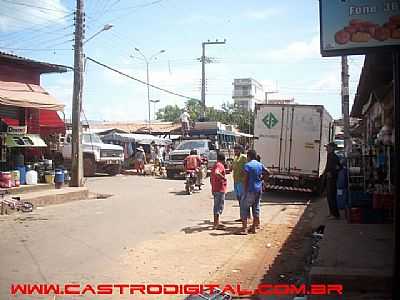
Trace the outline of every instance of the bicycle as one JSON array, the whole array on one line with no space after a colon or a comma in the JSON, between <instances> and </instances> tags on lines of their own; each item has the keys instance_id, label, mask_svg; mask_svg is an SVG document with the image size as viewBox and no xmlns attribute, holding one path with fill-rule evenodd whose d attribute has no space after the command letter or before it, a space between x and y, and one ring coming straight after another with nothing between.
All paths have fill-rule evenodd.
<instances>
[{"instance_id":1,"label":"bicycle","mask_svg":"<svg viewBox=\"0 0 400 300\"><path fill-rule=\"evenodd\" d=\"M32 212L34 206L31 202L27 201L23 201L22 202L21 197L6 197L7 191L3 191L0 195L2 199L1 198L0 204L1 202L1 211L2 215L4 211L4 206L6 206L10 208L11 209L24 212Z\"/></svg>"}]
</instances>

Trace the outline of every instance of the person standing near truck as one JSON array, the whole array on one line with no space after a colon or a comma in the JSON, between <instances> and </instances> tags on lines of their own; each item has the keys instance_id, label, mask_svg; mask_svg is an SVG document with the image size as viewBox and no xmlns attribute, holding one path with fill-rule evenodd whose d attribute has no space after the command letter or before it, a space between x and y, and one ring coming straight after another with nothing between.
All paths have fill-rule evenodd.
<instances>
[{"instance_id":1,"label":"person standing near truck","mask_svg":"<svg viewBox=\"0 0 400 300\"><path fill-rule=\"evenodd\" d=\"M239 203L239 207L241 206L241 202L244 195L244 186L245 174L244 169L245 165L247 162L247 158L245 154L244 155L244 150L243 146L237 144L234 148L234 157L232 165L233 172L234 186L234 191L237 199ZM242 221L241 217L235 221L240 222Z\"/></svg>"},{"instance_id":2,"label":"person standing near truck","mask_svg":"<svg viewBox=\"0 0 400 300\"><path fill-rule=\"evenodd\" d=\"M327 148L328 155L327 153L326 175L327 193L327 198L329 209L329 218L334 219L340 219L340 214L338 209L337 200L337 181L338 171L340 168L340 161L338 157L335 153L336 145L333 141L328 144L324 146Z\"/></svg>"},{"instance_id":3,"label":"person standing near truck","mask_svg":"<svg viewBox=\"0 0 400 300\"><path fill-rule=\"evenodd\" d=\"M262 163L257 161L257 153L253 150L249 150L247 154L248 164L247 162L244 168L245 174L244 189L245 195L243 199L241 208L242 228L239 234L256 233L256 229L260 227L260 203L262 195L263 178L266 174L267 170ZM253 216L253 222L251 227L248 232L247 229L248 212L249 208L251 208Z\"/></svg>"}]
</instances>

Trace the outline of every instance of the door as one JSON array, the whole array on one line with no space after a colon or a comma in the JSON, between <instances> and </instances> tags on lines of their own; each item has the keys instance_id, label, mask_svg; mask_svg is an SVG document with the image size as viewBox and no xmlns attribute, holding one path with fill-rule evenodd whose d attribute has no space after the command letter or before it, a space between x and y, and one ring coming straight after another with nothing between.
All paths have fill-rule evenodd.
<instances>
[{"instance_id":1,"label":"door","mask_svg":"<svg viewBox=\"0 0 400 300\"><path fill-rule=\"evenodd\" d=\"M290 135L288 141L287 154L285 162L285 167L288 172L293 173L310 175L314 175L318 176L319 172L319 167L321 136L321 128L322 108L314 106L292 106L288 114L291 124Z\"/></svg>"}]
</instances>

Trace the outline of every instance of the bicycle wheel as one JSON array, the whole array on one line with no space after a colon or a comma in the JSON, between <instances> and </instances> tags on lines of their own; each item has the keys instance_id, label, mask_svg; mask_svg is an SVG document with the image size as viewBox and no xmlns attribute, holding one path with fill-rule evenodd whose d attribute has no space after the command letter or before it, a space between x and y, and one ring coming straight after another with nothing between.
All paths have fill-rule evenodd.
<instances>
[{"instance_id":1,"label":"bicycle wheel","mask_svg":"<svg viewBox=\"0 0 400 300\"><path fill-rule=\"evenodd\" d=\"M32 212L33 210L33 204L29 202L26 201L22 203L21 207L21 211L24 212Z\"/></svg>"}]
</instances>

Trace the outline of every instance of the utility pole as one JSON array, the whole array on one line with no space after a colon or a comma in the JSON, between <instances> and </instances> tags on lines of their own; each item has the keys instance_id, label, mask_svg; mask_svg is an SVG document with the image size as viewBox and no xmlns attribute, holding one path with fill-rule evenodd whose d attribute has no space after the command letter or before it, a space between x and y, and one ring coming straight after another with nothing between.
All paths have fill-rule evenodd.
<instances>
[{"instance_id":1,"label":"utility pole","mask_svg":"<svg viewBox=\"0 0 400 300\"><path fill-rule=\"evenodd\" d=\"M82 106L83 73L83 50L84 28L84 0L77 0L76 4L75 27L74 63L74 81L73 90L72 113L72 149L71 186L75 187L79 187L83 185L83 162L81 142L81 121L80 121Z\"/></svg>"},{"instance_id":2,"label":"utility pole","mask_svg":"<svg viewBox=\"0 0 400 300\"><path fill-rule=\"evenodd\" d=\"M226 39L223 39L225 40L221 42L217 40L214 42L207 41L202 43L202 55L201 59L202 65L202 80L201 93L202 111L201 115L203 120L205 117L206 108L205 99L205 94L206 90L205 86L206 86L205 80L206 82L205 75L205 67L206 61L205 50L205 46L208 45L222 44L226 44Z\"/></svg>"},{"instance_id":3,"label":"utility pole","mask_svg":"<svg viewBox=\"0 0 400 300\"><path fill-rule=\"evenodd\" d=\"M344 127L344 139L345 153L347 154L349 153L351 149L351 145L349 127L350 120L349 119L349 72L348 65L347 56L342 56L341 62L342 64L342 71L341 75L342 85L342 111Z\"/></svg>"}]
</instances>

